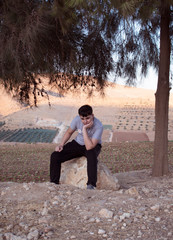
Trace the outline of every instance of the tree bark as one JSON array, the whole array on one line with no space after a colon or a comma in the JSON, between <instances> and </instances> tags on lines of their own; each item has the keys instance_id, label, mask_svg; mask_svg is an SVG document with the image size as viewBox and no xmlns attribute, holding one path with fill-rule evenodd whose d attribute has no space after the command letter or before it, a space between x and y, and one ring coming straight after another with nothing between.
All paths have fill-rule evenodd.
<instances>
[{"instance_id":1,"label":"tree bark","mask_svg":"<svg viewBox=\"0 0 173 240\"><path fill-rule=\"evenodd\" d=\"M168 173L169 170L168 165L168 123L169 101L169 93L170 89L169 84L170 60L170 37L169 33L170 13L170 7L166 0L161 0L161 12L160 35L160 55L159 70L157 90L155 96L155 130L154 153L154 162L152 172L152 176L162 176Z\"/></svg>"}]
</instances>

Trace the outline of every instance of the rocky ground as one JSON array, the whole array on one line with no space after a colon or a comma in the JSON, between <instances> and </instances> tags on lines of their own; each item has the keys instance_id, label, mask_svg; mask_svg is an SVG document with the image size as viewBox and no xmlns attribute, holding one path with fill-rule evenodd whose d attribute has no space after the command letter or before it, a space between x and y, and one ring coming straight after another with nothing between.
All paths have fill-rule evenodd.
<instances>
[{"instance_id":1,"label":"rocky ground","mask_svg":"<svg viewBox=\"0 0 173 240\"><path fill-rule=\"evenodd\" d=\"M0 201L0 239L13 240L49 239L53 240L57 239L64 240L72 239L83 240L99 240L103 239L110 240L114 240L118 239L123 240L137 239L152 240L169 240L173 239L173 169L168 176L157 178L152 178L150 170L142 170L133 172L116 174L121 186L120 190L116 191L106 190L89 190L81 189L68 185L55 185L51 183L13 183L9 182L5 183L0 183L1 196Z\"/></svg>"}]
</instances>

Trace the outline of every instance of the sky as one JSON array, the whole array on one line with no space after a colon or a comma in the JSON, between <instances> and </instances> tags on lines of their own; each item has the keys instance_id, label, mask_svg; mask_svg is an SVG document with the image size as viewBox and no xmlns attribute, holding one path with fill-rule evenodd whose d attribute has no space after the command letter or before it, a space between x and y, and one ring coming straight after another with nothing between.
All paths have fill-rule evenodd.
<instances>
[{"instance_id":1,"label":"sky","mask_svg":"<svg viewBox=\"0 0 173 240\"><path fill-rule=\"evenodd\" d=\"M155 92L157 88L158 74L157 75L154 69L150 68L146 77L145 79L144 77L141 79L140 75L137 79L136 84L137 82L136 86L137 88L141 88L155 90ZM125 80L121 78L120 78L118 79L117 79L116 83L121 85L125 85ZM113 79L111 76L110 79Z\"/></svg>"}]
</instances>

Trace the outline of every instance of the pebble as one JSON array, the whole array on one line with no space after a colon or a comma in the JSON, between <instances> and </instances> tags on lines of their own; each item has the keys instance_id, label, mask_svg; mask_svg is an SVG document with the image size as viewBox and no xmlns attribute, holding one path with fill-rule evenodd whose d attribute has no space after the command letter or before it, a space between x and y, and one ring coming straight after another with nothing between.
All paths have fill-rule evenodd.
<instances>
[{"instance_id":1,"label":"pebble","mask_svg":"<svg viewBox=\"0 0 173 240\"><path fill-rule=\"evenodd\" d=\"M36 230L31 232L27 235L27 240L37 240L39 236L39 232L40 231Z\"/></svg>"},{"instance_id":2,"label":"pebble","mask_svg":"<svg viewBox=\"0 0 173 240\"><path fill-rule=\"evenodd\" d=\"M132 187L130 188L124 192L130 195L140 196L139 195L139 193L137 189L135 188L137 187Z\"/></svg>"},{"instance_id":3,"label":"pebble","mask_svg":"<svg viewBox=\"0 0 173 240\"><path fill-rule=\"evenodd\" d=\"M98 232L98 234L105 234L105 230L101 229L99 229Z\"/></svg>"},{"instance_id":4,"label":"pebble","mask_svg":"<svg viewBox=\"0 0 173 240\"><path fill-rule=\"evenodd\" d=\"M120 216L120 220L124 220L125 218L129 218L131 216L130 213L124 213Z\"/></svg>"},{"instance_id":5,"label":"pebble","mask_svg":"<svg viewBox=\"0 0 173 240\"><path fill-rule=\"evenodd\" d=\"M158 204L157 205L153 205L151 208L151 210L155 211L159 211L160 207Z\"/></svg>"},{"instance_id":6,"label":"pebble","mask_svg":"<svg viewBox=\"0 0 173 240\"><path fill-rule=\"evenodd\" d=\"M23 183L23 188L27 191L30 189L28 185L29 184Z\"/></svg>"},{"instance_id":7,"label":"pebble","mask_svg":"<svg viewBox=\"0 0 173 240\"><path fill-rule=\"evenodd\" d=\"M90 222L92 222L90 223L95 222L95 218L91 218L87 221Z\"/></svg>"},{"instance_id":8,"label":"pebble","mask_svg":"<svg viewBox=\"0 0 173 240\"><path fill-rule=\"evenodd\" d=\"M159 217L155 218L156 223L157 222L160 222L161 218Z\"/></svg>"},{"instance_id":9,"label":"pebble","mask_svg":"<svg viewBox=\"0 0 173 240\"><path fill-rule=\"evenodd\" d=\"M108 218L112 218L113 216L113 212L108 210L109 209L101 209L99 212L99 214L103 217Z\"/></svg>"}]
</instances>

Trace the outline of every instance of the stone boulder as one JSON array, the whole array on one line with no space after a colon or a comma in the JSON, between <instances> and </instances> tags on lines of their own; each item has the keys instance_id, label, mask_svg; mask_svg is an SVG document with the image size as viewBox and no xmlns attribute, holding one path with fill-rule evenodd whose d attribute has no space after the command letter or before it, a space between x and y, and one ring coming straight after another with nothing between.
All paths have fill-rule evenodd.
<instances>
[{"instance_id":1,"label":"stone boulder","mask_svg":"<svg viewBox=\"0 0 173 240\"><path fill-rule=\"evenodd\" d=\"M73 159L64 163L62 163L61 174L60 182L66 184L74 185L75 186L84 189L86 189L87 177L87 161L85 157L83 157L79 158ZM117 190L121 187L120 186L117 179L109 170L103 163L98 162L97 182L97 189L116 190Z\"/></svg>"}]
</instances>

